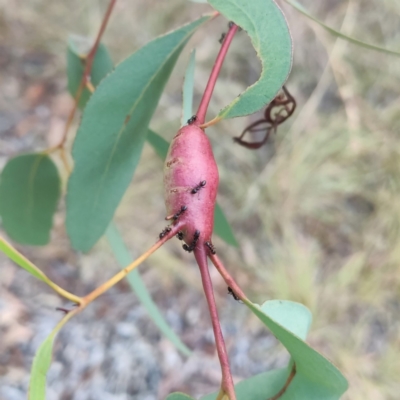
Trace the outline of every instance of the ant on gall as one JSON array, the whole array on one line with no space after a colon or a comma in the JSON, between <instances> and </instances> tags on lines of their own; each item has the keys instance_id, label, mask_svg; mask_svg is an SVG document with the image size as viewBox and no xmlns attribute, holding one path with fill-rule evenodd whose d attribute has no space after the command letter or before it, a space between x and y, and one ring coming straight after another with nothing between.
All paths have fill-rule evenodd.
<instances>
[{"instance_id":1,"label":"ant on gall","mask_svg":"<svg viewBox=\"0 0 400 400\"><path fill-rule=\"evenodd\" d=\"M194 115L189 119L187 120L187 124L190 125L191 125L197 120L197 116L195 115Z\"/></svg>"},{"instance_id":2,"label":"ant on gall","mask_svg":"<svg viewBox=\"0 0 400 400\"><path fill-rule=\"evenodd\" d=\"M198 230L196 230L194 234L194 237L192 242L190 246L189 246L186 244L185 244L182 246L184 250L188 252L192 252L195 248L197 243L200 236L200 231Z\"/></svg>"},{"instance_id":3,"label":"ant on gall","mask_svg":"<svg viewBox=\"0 0 400 400\"><path fill-rule=\"evenodd\" d=\"M191 190L191 194L196 194L201 188L205 187L206 183L206 181L204 180L202 181L201 181L199 185L198 185L194 188Z\"/></svg>"}]
</instances>

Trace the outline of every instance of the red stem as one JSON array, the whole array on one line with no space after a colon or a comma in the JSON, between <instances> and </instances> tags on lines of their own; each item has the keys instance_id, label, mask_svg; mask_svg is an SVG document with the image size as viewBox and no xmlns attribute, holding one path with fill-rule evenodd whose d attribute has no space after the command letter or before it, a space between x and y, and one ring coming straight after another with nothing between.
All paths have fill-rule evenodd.
<instances>
[{"instance_id":1,"label":"red stem","mask_svg":"<svg viewBox=\"0 0 400 400\"><path fill-rule=\"evenodd\" d=\"M220 71L224 60L230 45L235 34L238 28L237 24L232 24L227 34L226 35L217 57L215 62L211 73L205 90L198 109L196 116L197 116L196 123L198 125L204 124L207 111L210 100Z\"/></svg>"},{"instance_id":2,"label":"red stem","mask_svg":"<svg viewBox=\"0 0 400 400\"><path fill-rule=\"evenodd\" d=\"M83 86L87 81L90 81L90 76L92 67L94 60L95 55L97 51L102 36L106 28L111 14L114 6L117 0L111 0L105 14L101 25L94 43L93 46L87 56L87 61L85 67L84 73L82 78L81 85L83 82Z\"/></svg>"},{"instance_id":3,"label":"red stem","mask_svg":"<svg viewBox=\"0 0 400 400\"><path fill-rule=\"evenodd\" d=\"M239 299L243 301L247 300L246 296L236 282L228 272L221 261L216 254L210 254L209 257L216 268L228 286L228 287L232 288L235 294Z\"/></svg>"},{"instance_id":4,"label":"red stem","mask_svg":"<svg viewBox=\"0 0 400 400\"><path fill-rule=\"evenodd\" d=\"M222 380L221 387L222 391L228 395L230 400L236 400L236 397L228 359L227 353L223 336L219 321L218 313L216 307L211 278L209 272L207 261L207 257L204 247L195 249L194 254L199 267L203 286L208 305L213 328L217 351L221 367L222 375Z\"/></svg>"},{"instance_id":5,"label":"red stem","mask_svg":"<svg viewBox=\"0 0 400 400\"><path fill-rule=\"evenodd\" d=\"M74 105L69 115L64 131L63 136L60 142L55 148L63 148L68 134L68 132L74 117L81 97L84 89L86 85L90 82L90 77L95 55L99 46L101 38L105 30L114 6L117 0L111 0L102 21L101 25L94 43L91 49L86 57L86 61L84 71L77 91L74 100Z\"/></svg>"}]
</instances>

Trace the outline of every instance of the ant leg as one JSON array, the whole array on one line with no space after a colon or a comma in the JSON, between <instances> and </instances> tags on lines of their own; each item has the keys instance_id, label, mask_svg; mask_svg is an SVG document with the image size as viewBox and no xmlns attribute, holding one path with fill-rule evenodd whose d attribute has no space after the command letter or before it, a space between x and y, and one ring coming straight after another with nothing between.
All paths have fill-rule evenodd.
<instances>
[{"instance_id":1,"label":"ant leg","mask_svg":"<svg viewBox=\"0 0 400 400\"><path fill-rule=\"evenodd\" d=\"M180 211L172 215L166 217L165 220L172 220L176 221L187 209L187 206L181 206L181 207Z\"/></svg>"},{"instance_id":2,"label":"ant leg","mask_svg":"<svg viewBox=\"0 0 400 400\"><path fill-rule=\"evenodd\" d=\"M198 240L200 236L200 231L198 230L196 230L194 234L194 237L192 243L189 245L185 244L182 246L184 250L188 252L192 252L195 248L197 244Z\"/></svg>"},{"instance_id":3,"label":"ant leg","mask_svg":"<svg viewBox=\"0 0 400 400\"><path fill-rule=\"evenodd\" d=\"M172 228L169 226L167 227L163 230L162 231L159 235L159 239L162 239L166 234L170 232Z\"/></svg>"}]
</instances>

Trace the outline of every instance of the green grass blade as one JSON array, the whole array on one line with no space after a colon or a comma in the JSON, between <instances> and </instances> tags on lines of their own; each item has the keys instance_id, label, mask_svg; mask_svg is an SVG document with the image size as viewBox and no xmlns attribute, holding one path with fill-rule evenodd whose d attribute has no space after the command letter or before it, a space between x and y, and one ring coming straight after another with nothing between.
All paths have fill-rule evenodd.
<instances>
[{"instance_id":1,"label":"green grass blade","mask_svg":"<svg viewBox=\"0 0 400 400\"><path fill-rule=\"evenodd\" d=\"M227 243L235 247L238 247L238 243L235 237L232 229L225 215L220 206L217 203L214 214L214 231L216 235L217 235ZM167 141L159 135L151 130L148 131L147 139L148 143L153 147L159 157L163 160L165 159L168 151L169 145Z\"/></svg>"},{"instance_id":2,"label":"green grass blade","mask_svg":"<svg viewBox=\"0 0 400 400\"><path fill-rule=\"evenodd\" d=\"M68 39L67 58L67 67L68 89L71 95L75 97L80 85L85 66L85 59L93 44L92 41L80 36L75 35L71 35ZM105 76L113 70L113 62L107 49L104 45L100 43L96 52L93 62L91 74L91 83L95 88ZM78 104L80 109L84 109L87 102L91 96L91 92L85 88L82 93Z\"/></svg>"},{"instance_id":3,"label":"green grass blade","mask_svg":"<svg viewBox=\"0 0 400 400\"><path fill-rule=\"evenodd\" d=\"M41 345L36 353L32 364L29 388L28 399L31 400L46 400L46 376L51 364L52 358L54 340L59 331L74 314L73 311L64 317L45 340Z\"/></svg>"},{"instance_id":4,"label":"green grass blade","mask_svg":"<svg viewBox=\"0 0 400 400\"><path fill-rule=\"evenodd\" d=\"M140 158L146 137L148 125L169 77L182 50L197 28L212 17L204 16L195 21L150 42L118 65L98 86L85 107L82 120L73 147L74 168L68 183L67 200L67 213L66 226L73 248L87 252L105 232L131 180Z\"/></svg>"},{"instance_id":5,"label":"green grass blade","mask_svg":"<svg viewBox=\"0 0 400 400\"><path fill-rule=\"evenodd\" d=\"M208 0L209 4L229 20L234 22L247 32L261 62L262 70L259 80L247 89L219 113L216 119L232 118L253 113L259 110L274 99L289 75L292 64L292 42L288 26L284 16L277 4L272 0Z\"/></svg>"},{"instance_id":6,"label":"green grass blade","mask_svg":"<svg viewBox=\"0 0 400 400\"><path fill-rule=\"evenodd\" d=\"M190 55L189 63L188 64L185 75L183 89L183 109L181 123L182 126L186 124L188 119L192 117L193 113L193 104L194 84L195 62L195 58L196 52L194 48Z\"/></svg>"},{"instance_id":7,"label":"green grass blade","mask_svg":"<svg viewBox=\"0 0 400 400\"><path fill-rule=\"evenodd\" d=\"M318 24L326 30L333 35L348 41L359 46L369 49L400 57L400 52L391 50L356 39L342 33L330 27L317 18L312 15L299 3L295 0L284 0L289 4L301 13Z\"/></svg>"},{"instance_id":8,"label":"green grass blade","mask_svg":"<svg viewBox=\"0 0 400 400\"><path fill-rule=\"evenodd\" d=\"M22 244L37 245L46 245L49 241L53 218L60 195L60 180L57 169L52 160L45 154L38 153L18 156L8 161L0 177L0 214L2 218L2 225L9 236L14 240Z\"/></svg>"},{"instance_id":9,"label":"green grass blade","mask_svg":"<svg viewBox=\"0 0 400 400\"><path fill-rule=\"evenodd\" d=\"M139 270L133 270L127 277L129 284L138 297L150 317L166 338L168 338L183 355L188 356L192 353L188 348L172 330L163 317L157 306L152 299L138 271ZM112 222L106 232L106 237L115 256L121 268L123 268L130 264L133 260L115 224Z\"/></svg>"}]
</instances>

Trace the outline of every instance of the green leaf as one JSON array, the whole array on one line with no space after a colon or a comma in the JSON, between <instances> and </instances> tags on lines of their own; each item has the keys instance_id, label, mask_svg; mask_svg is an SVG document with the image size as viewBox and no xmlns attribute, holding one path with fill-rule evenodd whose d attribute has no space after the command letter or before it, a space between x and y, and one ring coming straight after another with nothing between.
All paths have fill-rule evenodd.
<instances>
[{"instance_id":1,"label":"green leaf","mask_svg":"<svg viewBox=\"0 0 400 400\"><path fill-rule=\"evenodd\" d=\"M160 135L149 129L148 131L147 138L148 143L152 146L158 156L164 161L168 152L169 147L169 143L162 137Z\"/></svg>"},{"instance_id":2,"label":"green leaf","mask_svg":"<svg viewBox=\"0 0 400 400\"><path fill-rule=\"evenodd\" d=\"M231 227L225 215L220 206L216 204L214 215L214 231L216 235L217 235L227 243L235 247L238 247L238 243L235 237ZM169 145L167 141L159 135L151 130L148 131L147 139L148 143L153 147L159 157L163 160L165 160L168 151Z\"/></svg>"},{"instance_id":3,"label":"green leaf","mask_svg":"<svg viewBox=\"0 0 400 400\"><path fill-rule=\"evenodd\" d=\"M381 52L399 57L400 56L400 52L391 50L356 39L342 33L330 27L317 18L311 15L301 4L294 0L284 0L289 4L299 11L301 13L318 24L334 36L339 37L352 43L365 48Z\"/></svg>"},{"instance_id":4,"label":"green leaf","mask_svg":"<svg viewBox=\"0 0 400 400\"><path fill-rule=\"evenodd\" d=\"M22 244L37 245L45 245L49 240L53 217L58 201L60 193L60 181L57 169L52 160L46 154L28 154L13 158L6 165L0 177L0 213L4 229L12 239Z\"/></svg>"},{"instance_id":5,"label":"green leaf","mask_svg":"<svg viewBox=\"0 0 400 400\"><path fill-rule=\"evenodd\" d=\"M300 304L288 301L272 300L265 303L261 307L250 302L247 305L262 321L272 332L276 337L287 349L292 356L292 360L286 368L269 371L242 381L235 386L238 400L265 400L276 395L284 385L292 369L292 361L296 361L296 374L285 392L278 399L283 400L338 400L347 388L347 382L337 369L328 361L303 341L306 337L311 323L311 313L307 308ZM202 397L202 400L215 400L216 393Z\"/></svg>"},{"instance_id":6,"label":"green leaf","mask_svg":"<svg viewBox=\"0 0 400 400\"><path fill-rule=\"evenodd\" d=\"M193 113L193 102L194 84L195 62L195 57L196 53L195 49L191 52L188 65L186 71L184 80L183 93L183 108L181 124L182 126L186 124L188 119L192 117Z\"/></svg>"},{"instance_id":7,"label":"green leaf","mask_svg":"<svg viewBox=\"0 0 400 400\"><path fill-rule=\"evenodd\" d=\"M234 247L238 247L238 243L235 237L232 229L224 213L218 203L216 203L214 214L214 229L215 233L227 243Z\"/></svg>"},{"instance_id":8,"label":"green leaf","mask_svg":"<svg viewBox=\"0 0 400 400\"><path fill-rule=\"evenodd\" d=\"M31 400L46 400L46 376L51 364L52 358L54 340L57 334L65 324L75 313L71 312L64 317L50 334L41 345L35 355L32 366L30 379L28 399Z\"/></svg>"},{"instance_id":9,"label":"green leaf","mask_svg":"<svg viewBox=\"0 0 400 400\"><path fill-rule=\"evenodd\" d=\"M47 283L49 282L49 278L37 267L14 248L1 237L0 238L0 250L18 265L35 277L44 282Z\"/></svg>"},{"instance_id":10,"label":"green leaf","mask_svg":"<svg viewBox=\"0 0 400 400\"><path fill-rule=\"evenodd\" d=\"M172 393L165 399L168 400L195 400L195 399L186 394L177 392L173 393Z\"/></svg>"},{"instance_id":11,"label":"green leaf","mask_svg":"<svg viewBox=\"0 0 400 400\"><path fill-rule=\"evenodd\" d=\"M37 267L30 261L14 248L14 247L1 237L0 238L0 250L5 254L13 261L32 275L38 279L44 282L48 285L59 294L64 297L75 303L79 304L81 300L78 296L73 295L60 287L52 281Z\"/></svg>"},{"instance_id":12,"label":"green leaf","mask_svg":"<svg viewBox=\"0 0 400 400\"><path fill-rule=\"evenodd\" d=\"M75 35L71 35L68 39L67 60L68 89L71 95L75 98L80 85L85 66L85 60L93 44L92 41L80 36ZM113 70L113 63L110 54L104 45L100 43L96 52L93 62L91 74L91 83L96 87L105 76ZM91 92L85 88L82 93L78 104L80 109L84 109L87 102L91 96Z\"/></svg>"},{"instance_id":13,"label":"green leaf","mask_svg":"<svg viewBox=\"0 0 400 400\"><path fill-rule=\"evenodd\" d=\"M213 7L228 19L234 22L248 33L262 65L262 72L259 80L239 96L219 113L216 119L223 119L236 117L254 113L273 100L285 82L290 72L292 64L292 43L290 33L284 15L273 0L207 0Z\"/></svg>"},{"instance_id":14,"label":"green leaf","mask_svg":"<svg viewBox=\"0 0 400 400\"><path fill-rule=\"evenodd\" d=\"M288 368L282 368L269 371L249 378L242 381L235 385L235 390L238 400L267 400L276 394L284 385L288 375ZM201 397L201 400L215 400L218 393L214 393ZM279 400L284 399L282 400L288 399L282 395ZM301 398L301 400L309 400L306 398Z\"/></svg>"},{"instance_id":15,"label":"green leaf","mask_svg":"<svg viewBox=\"0 0 400 400\"><path fill-rule=\"evenodd\" d=\"M153 40L117 66L98 86L86 106L73 148L73 155L75 166L69 181L67 196L67 230L74 248L83 251L88 251L104 233L111 220L116 209L132 178L140 157L147 132L148 125L155 110L164 87L183 48L192 35L199 26L210 19L210 16L205 16L166 35Z\"/></svg>"},{"instance_id":16,"label":"green leaf","mask_svg":"<svg viewBox=\"0 0 400 400\"><path fill-rule=\"evenodd\" d=\"M302 305L287 301L273 300L275 301L266 301L261 307L248 301L247 305L251 310L271 331L274 335L286 348L291 355L292 359L296 364L296 375L286 391L282 397L282 400L298 400L302 399L313 400L338 400L347 389L348 385L346 380L337 368L321 355L301 339L305 337L311 320L309 312Z\"/></svg>"},{"instance_id":17,"label":"green leaf","mask_svg":"<svg viewBox=\"0 0 400 400\"><path fill-rule=\"evenodd\" d=\"M192 353L187 347L172 330L165 320L162 314L152 299L137 269L136 269L127 276L129 284L138 297L150 317L166 338L168 338L183 355L188 356ZM112 222L106 232L106 237L117 260L122 269L123 268L130 264L133 260L115 224Z\"/></svg>"}]
</instances>

